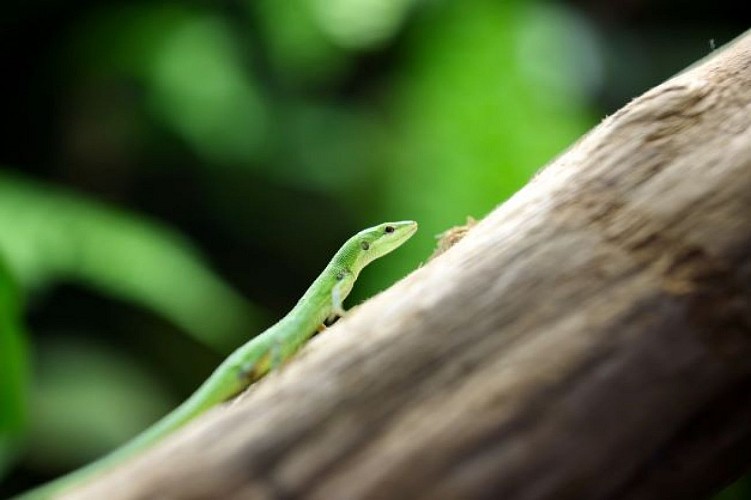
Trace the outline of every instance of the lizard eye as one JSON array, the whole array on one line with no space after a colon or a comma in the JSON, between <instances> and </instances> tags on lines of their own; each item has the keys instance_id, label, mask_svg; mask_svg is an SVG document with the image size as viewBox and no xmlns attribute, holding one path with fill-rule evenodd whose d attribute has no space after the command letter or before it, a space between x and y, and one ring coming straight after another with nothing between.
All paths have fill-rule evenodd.
<instances>
[{"instance_id":1,"label":"lizard eye","mask_svg":"<svg viewBox=\"0 0 751 500\"><path fill-rule=\"evenodd\" d=\"M344 273L340 271L336 276L337 281L338 280L342 280L344 276Z\"/></svg>"},{"instance_id":2,"label":"lizard eye","mask_svg":"<svg viewBox=\"0 0 751 500\"><path fill-rule=\"evenodd\" d=\"M361 244L361 248L364 250L368 250L370 246L368 242L366 241L362 241Z\"/></svg>"},{"instance_id":3,"label":"lizard eye","mask_svg":"<svg viewBox=\"0 0 751 500\"><path fill-rule=\"evenodd\" d=\"M388 233L393 233L395 229L394 227L389 225L385 227L385 232Z\"/></svg>"}]
</instances>

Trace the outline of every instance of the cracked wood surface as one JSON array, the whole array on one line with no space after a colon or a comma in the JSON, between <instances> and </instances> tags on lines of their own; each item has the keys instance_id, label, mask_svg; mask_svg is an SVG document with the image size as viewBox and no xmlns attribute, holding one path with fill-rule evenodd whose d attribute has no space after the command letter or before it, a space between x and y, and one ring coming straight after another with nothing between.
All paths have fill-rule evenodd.
<instances>
[{"instance_id":1,"label":"cracked wood surface","mask_svg":"<svg viewBox=\"0 0 751 500\"><path fill-rule=\"evenodd\" d=\"M452 248L366 304L313 341L293 362L250 389L238 402L217 409L152 450L69 495L73 498L260 498L361 499L638 499L701 498L747 469L751 448L751 177L751 33L690 70L647 92L607 119L478 224Z\"/></svg>"}]
</instances>

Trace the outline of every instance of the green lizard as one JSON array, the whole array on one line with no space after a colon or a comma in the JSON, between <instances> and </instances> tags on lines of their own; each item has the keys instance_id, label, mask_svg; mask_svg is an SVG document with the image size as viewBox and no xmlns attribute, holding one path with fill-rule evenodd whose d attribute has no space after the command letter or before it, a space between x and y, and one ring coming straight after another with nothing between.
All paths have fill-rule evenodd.
<instances>
[{"instance_id":1,"label":"green lizard","mask_svg":"<svg viewBox=\"0 0 751 500\"><path fill-rule=\"evenodd\" d=\"M381 224L361 231L348 239L290 312L277 323L233 352L188 399L170 413L120 448L92 463L67 475L30 491L19 497L26 499L44 499L52 497L76 485L140 452L210 408L235 396L296 353L328 318L344 315L343 302L350 292L361 270L372 261L398 248L416 232L417 224L414 220Z\"/></svg>"}]
</instances>

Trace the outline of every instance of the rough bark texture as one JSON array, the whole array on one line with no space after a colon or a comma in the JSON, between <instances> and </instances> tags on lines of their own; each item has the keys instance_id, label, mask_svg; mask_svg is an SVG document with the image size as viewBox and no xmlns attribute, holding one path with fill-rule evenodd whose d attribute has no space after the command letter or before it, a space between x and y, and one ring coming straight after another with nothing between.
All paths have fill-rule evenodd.
<instances>
[{"instance_id":1,"label":"rough bark texture","mask_svg":"<svg viewBox=\"0 0 751 500\"><path fill-rule=\"evenodd\" d=\"M295 361L252 388L239 402L216 410L159 446L75 493L70 498L203 498L418 499L638 499L701 498L746 470L751 454L751 120L751 34L687 72L646 93L606 120L471 230L458 244L362 307L311 343Z\"/></svg>"}]
</instances>

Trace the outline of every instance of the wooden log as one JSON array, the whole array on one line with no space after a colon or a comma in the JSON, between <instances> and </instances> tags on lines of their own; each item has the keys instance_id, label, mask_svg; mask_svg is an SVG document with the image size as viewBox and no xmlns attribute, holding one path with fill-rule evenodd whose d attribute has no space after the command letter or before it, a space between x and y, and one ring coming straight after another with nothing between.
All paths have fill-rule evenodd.
<instances>
[{"instance_id":1,"label":"wooden log","mask_svg":"<svg viewBox=\"0 0 751 500\"><path fill-rule=\"evenodd\" d=\"M751 453L751 170L751 33L640 97L603 122L510 199L477 224L455 246L364 305L316 339L293 362L250 389L239 401L219 408L141 456L68 495L72 498L114 498L505 499L639 499L702 498L747 470Z\"/></svg>"}]
</instances>

